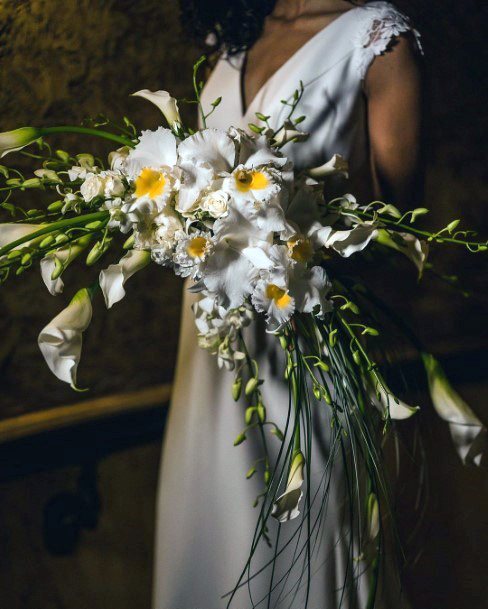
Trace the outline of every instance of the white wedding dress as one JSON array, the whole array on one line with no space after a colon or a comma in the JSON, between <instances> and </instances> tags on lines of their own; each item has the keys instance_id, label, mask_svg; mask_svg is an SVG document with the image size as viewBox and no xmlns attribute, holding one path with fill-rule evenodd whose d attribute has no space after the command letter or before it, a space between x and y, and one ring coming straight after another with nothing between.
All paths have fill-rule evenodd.
<instances>
[{"instance_id":1,"label":"white wedding dress","mask_svg":"<svg viewBox=\"0 0 488 609\"><path fill-rule=\"evenodd\" d=\"M186 291L183 306L181 334L173 398L166 428L157 509L157 529L155 559L154 609L222 609L227 603L221 597L234 587L247 560L258 513L252 506L263 485L258 476L246 481L245 472L260 455L260 446L251 439L236 448L232 442L244 427L245 402L235 403L231 396L232 373L218 369L216 359L198 347L191 305L197 296ZM418 35L405 16L387 2L372 2L347 11L308 41L267 81L243 114L240 77L244 54L220 59L204 90L203 103L208 109L213 100L221 96L221 104L208 120L208 126L225 129L231 126L246 128L249 122L255 122L255 112L271 115L272 126L280 125L287 109L279 100L291 98L300 81L306 86L296 116L305 115L307 119L299 126L311 136L305 143L287 145L283 152L300 168L321 165L336 152L349 159L351 177L364 179L369 170L366 110L362 87L364 77L374 57L386 51L395 37L410 30L418 41ZM333 468L327 513L313 557L309 609L362 609L367 603L369 573L358 576L362 561L349 562L348 531L343 508L344 501L343 468L338 464ZM285 383L276 338L261 334L253 348L259 354L260 376L266 379L263 395L270 420L282 423L288 407L288 390ZM329 452L331 431L323 405L318 405L314 431L314 463L311 482L312 490L319 487ZM306 586L293 587L301 574L291 573L284 590L276 588L269 607L303 609ZM376 608L398 609L408 606L401 596L396 577L383 577ZM266 570L252 581L252 598L256 606L266 608L269 588L270 570ZM294 544L278 558L274 581L278 582L293 560ZM271 559L272 553L263 541L254 556L254 572ZM240 609L253 607L246 584L237 593L231 606ZM294 521L282 526L283 536L286 528L293 532ZM358 585L352 585L351 570L359 579Z\"/></svg>"}]
</instances>

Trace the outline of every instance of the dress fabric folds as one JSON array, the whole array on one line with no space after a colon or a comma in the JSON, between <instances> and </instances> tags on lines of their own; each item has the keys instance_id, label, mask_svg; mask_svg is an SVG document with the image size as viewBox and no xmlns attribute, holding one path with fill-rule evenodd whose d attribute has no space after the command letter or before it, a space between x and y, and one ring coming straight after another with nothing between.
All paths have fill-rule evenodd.
<instances>
[{"instance_id":1,"label":"dress fabric folds","mask_svg":"<svg viewBox=\"0 0 488 609\"><path fill-rule=\"evenodd\" d=\"M233 442L243 428L245 401L234 403L230 392L234 374L218 369L216 359L198 347L191 305L198 296L185 290L174 392L165 432L157 507L157 526L154 571L153 609L222 609L228 604L223 595L233 589L247 560L258 513L252 506L263 485L258 476L245 480L246 471L261 454L259 444L252 439L235 448ZM207 109L218 96L223 100L208 120L208 127L226 129L232 126L247 129L248 122L255 122L255 111L271 116L271 126L281 125L287 109L279 100L290 99L302 80L305 88L296 116L307 116L299 128L311 134L305 143L287 145L282 149L298 169L321 165L337 152L349 160L352 180L368 176L369 166L365 99L362 84L370 63L402 33L409 31L419 40L408 19L388 2L372 2L345 12L301 47L264 85L244 112L242 107L240 80L244 54L220 58L203 91L203 104ZM339 458L330 472L327 515L312 553L309 609L362 609L366 607L370 578L366 572L355 586L351 578L348 557L354 550L354 539L349 547L348 521L345 517L344 471ZM279 343L256 324L247 332L253 353L257 352L263 384L263 398L270 420L283 424L288 406L288 390L283 373ZM323 476L331 449L331 431L326 410L322 404L315 410L311 491L323 488ZM299 583L300 571L297 560L284 588L277 586L268 607L301 609L305 603L305 582ZM238 590L231 606L237 609L266 608L269 589L269 569L252 579L252 603L247 585ZM376 609L402 609L408 606L401 594L396 576L382 578ZM278 583L293 560L293 543L278 559L274 579ZM272 558L272 551L262 542L253 558L254 572ZM282 535L293 535L294 521L282 526ZM349 192L347 183L334 185L344 193ZM352 568L359 569L357 560Z\"/></svg>"}]
</instances>

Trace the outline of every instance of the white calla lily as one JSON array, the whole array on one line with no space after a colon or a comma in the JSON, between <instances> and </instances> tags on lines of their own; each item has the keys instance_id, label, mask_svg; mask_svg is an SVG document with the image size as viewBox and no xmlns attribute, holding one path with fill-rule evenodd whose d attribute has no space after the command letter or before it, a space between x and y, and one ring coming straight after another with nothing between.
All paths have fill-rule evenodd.
<instances>
[{"instance_id":1,"label":"white calla lily","mask_svg":"<svg viewBox=\"0 0 488 609\"><path fill-rule=\"evenodd\" d=\"M0 248L6 247L19 239L22 239L30 234L35 232L43 228L43 225L37 224L26 224L4 223L0 223ZM25 247L29 242L25 242L17 247Z\"/></svg>"},{"instance_id":2,"label":"white calla lily","mask_svg":"<svg viewBox=\"0 0 488 609\"><path fill-rule=\"evenodd\" d=\"M305 141L309 138L309 133L304 132L297 130L295 126L291 121L287 121L283 126L282 130L278 134L274 135L272 139L273 145L280 147L286 144L291 141L298 142Z\"/></svg>"},{"instance_id":3,"label":"white calla lily","mask_svg":"<svg viewBox=\"0 0 488 609\"><path fill-rule=\"evenodd\" d=\"M371 396L371 399L373 403L385 419L389 417L394 420L403 420L409 418L419 410L419 407L413 407L400 400L385 386L378 384Z\"/></svg>"},{"instance_id":4,"label":"white calla lily","mask_svg":"<svg viewBox=\"0 0 488 609\"><path fill-rule=\"evenodd\" d=\"M116 303L123 299L125 295L124 284L130 277L150 263L151 255L149 251L141 250L130 250L117 264L113 264L100 272L99 283L104 296L107 308L111 308Z\"/></svg>"},{"instance_id":5,"label":"white calla lily","mask_svg":"<svg viewBox=\"0 0 488 609\"><path fill-rule=\"evenodd\" d=\"M332 158L324 164L318 167L307 170L307 174L315 179L319 179L334 175L340 174L348 178L348 163L342 156L338 154L334 154Z\"/></svg>"},{"instance_id":6,"label":"white calla lily","mask_svg":"<svg viewBox=\"0 0 488 609\"><path fill-rule=\"evenodd\" d=\"M410 259L414 263L418 270L419 274L419 278L422 276L426 260L427 260L429 249L429 245L426 241L422 241L410 233L391 232L384 229L378 229L375 240L379 243L400 252Z\"/></svg>"},{"instance_id":7,"label":"white calla lily","mask_svg":"<svg viewBox=\"0 0 488 609\"><path fill-rule=\"evenodd\" d=\"M170 95L167 91L161 90L155 92L145 89L146 90L141 90L132 94L132 96L137 96L146 99L158 107L163 114L170 127L174 128L181 124L181 119L178 107L177 100Z\"/></svg>"},{"instance_id":8,"label":"white calla lily","mask_svg":"<svg viewBox=\"0 0 488 609\"><path fill-rule=\"evenodd\" d=\"M90 324L92 316L91 291L85 288L77 292L68 306L57 315L40 333L38 339L38 344L42 354L48 366L56 377L76 388L77 376L77 370L81 356L82 342L82 334Z\"/></svg>"},{"instance_id":9,"label":"white calla lily","mask_svg":"<svg viewBox=\"0 0 488 609\"><path fill-rule=\"evenodd\" d=\"M84 251L92 239L92 235L85 235L69 246L60 249L54 252L48 254L40 261L41 275L43 280L50 293L54 295L62 293L64 288L64 283L61 278L61 274L70 263Z\"/></svg>"},{"instance_id":10,"label":"white calla lily","mask_svg":"<svg viewBox=\"0 0 488 609\"><path fill-rule=\"evenodd\" d=\"M430 394L435 409L438 415L449 424L451 435L457 451L464 463L472 463L479 466L481 462L482 456L487 447L488 436L486 428L477 416L450 384L440 364L432 355L423 353L422 357L428 380Z\"/></svg>"},{"instance_id":11,"label":"white calla lily","mask_svg":"<svg viewBox=\"0 0 488 609\"><path fill-rule=\"evenodd\" d=\"M4 158L8 153L17 151L29 145L41 137L41 133L39 129L32 127L22 127L17 129L0 133L0 158Z\"/></svg>"},{"instance_id":12,"label":"white calla lily","mask_svg":"<svg viewBox=\"0 0 488 609\"><path fill-rule=\"evenodd\" d=\"M296 518L300 513L298 506L303 494L302 487L304 480L304 468L305 460L302 452L297 452L294 456L291 465L288 477L287 485L285 491L275 502L272 509L271 515L282 523Z\"/></svg>"}]
</instances>

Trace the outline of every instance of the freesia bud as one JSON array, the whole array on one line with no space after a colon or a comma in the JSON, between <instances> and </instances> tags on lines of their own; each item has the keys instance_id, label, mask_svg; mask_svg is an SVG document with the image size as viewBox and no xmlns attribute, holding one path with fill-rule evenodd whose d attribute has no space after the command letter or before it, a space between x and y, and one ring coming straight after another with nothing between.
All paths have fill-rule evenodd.
<instances>
[{"instance_id":1,"label":"freesia bud","mask_svg":"<svg viewBox=\"0 0 488 609\"><path fill-rule=\"evenodd\" d=\"M32 127L23 127L15 130L0 133L0 158L2 158L11 152L18 151L36 141L41 135L41 133L39 129Z\"/></svg>"},{"instance_id":2,"label":"freesia bud","mask_svg":"<svg viewBox=\"0 0 488 609\"><path fill-rule=\"evenodd\" d=\"M232 386L232 394L234 401L238 400L241 394L242 384L242 379L243 378L239 377L234 382Z\"/></svg>"},{"instance_id":3,"label":"freesia bud","mask_svg":"<svg viewBox=\"0 0 488 609\"><path fill-rule=\"evenodd\" d=\"M167 91L160 90L155 92L145 89L132 94L133 96L137 96L146 99L158 107L163 114L170 127L174 128L181 125L181 119L178 107L177 100L170 95Z\"/></svg>"},{"instance_id":4,"label":"freesia bud","mask_svg":"<svg viewBox=\"0 0 488 609\"><path fill-rule=\"evenodd\" d=\"M56 377L76 388L76 380L77 370L81 355L82 343L82 334L89 325L92 317L91 292L86 288L78 291L73 298L68 306L57 315L40 333L38 339L38 344L48 366Z\"/></svg>"},{"instance_id":5,"label":"freesia bud","mask_svg":"<svg viewBox=\"0 0 488 609\"><path fill-rule=\"evenodd\" d=\"M240 445L242 443L246 440L246 436L245 433L241 433L243 434L239 434L234 441L233 445L236 446Z\"/></svg>"},{"instance_id":6,"label":"freesia bud","mask_svg":"<svg viewBox=\"0 0 488 609\"><path fill-rule=\"evenodd\" d=\"M245 390L245 395L248 396L252 395L256 389L258 385L258 379L254 377L250 378L252 379L249 379L246 385Z\"/></svg>"}]
</instances>

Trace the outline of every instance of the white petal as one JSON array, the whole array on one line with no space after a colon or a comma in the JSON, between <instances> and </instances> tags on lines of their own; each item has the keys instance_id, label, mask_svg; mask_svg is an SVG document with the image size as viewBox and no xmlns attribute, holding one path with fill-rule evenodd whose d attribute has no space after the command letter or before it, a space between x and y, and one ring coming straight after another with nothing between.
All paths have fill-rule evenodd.
<instances>
[{"instance_id":1,"label":"white petal","mask_svg":"<svg viewBox=\"0 0 488 609\"><path fill-rule=\"evenodd\" d=\"M178 148L178 154L181 161L185 161L207 163L213 168L215 173L224 172L229 172L234 166L236 151L234 142L224 131L216 129L204 129L187 138L181 142Z\"/></svg>"},{"instance_id":2,"label":"white petal","mask_svg":"<svg viewBox=\"0 0 488 609\"><path fill-rule=\"evenodd\" d=\"M374 224L366 222L358 224L349 230L335 230L328 226L317 231L316 236L318 242L325 246L333 249L339 253L342 257L348 257L355 253L363 250L376 235L376 228Z\"/></svg>"},{"instance_id":3,"label":"white petal","mask_svg":"<svg viewBox=\"0 0 488 609\"><path fill-rule=\"evenodd\" d=\"M160 127L154 131L147 130L142 132L137 145L129 153L125 164L125 168L130 178L135 179L144 168L159 168L164 166L171 167L175 165L177 160L176 145L176 139L172 132L166 128Z\"/></svg>"},{"instance_id":4,"label":"white petal","mask_svg":"<svg viewBox=\"0 0 488 609\"><path fill-rule=\"evenodd\" d=\"M414 263L419 272L419 276L423 276L422 275L429 250L429 245L426 241L422 241L413 235L409 233L390 232L380 228L375 239L380 243L388 247L390 247L402 253Z\"/></svg>"},{"instance_id":5,"label":"white petal","mask_svg":"<svg viewBox=\"0 0 488 609\"><path fill-rule=\"evenodd\" d=\"M487 444L487 431L483 424L472 410L450 384L440 364L432 355L423 353L422 358L427 374L431 398L436 412L441 418L449 423L451 435L458 453L464 462L479 465Z\"/></svg>"},{"instance_id":6,"label":"white petal","mask_svg":"<svg viewBox=\"0 0 488 609\"><path fill-rule=\"evenodd\" d=\"M0 223L0 247L4 247L17 240L26 236L31 233L41 229L42 225L36 224ZM18 247L23 247L27 244L25 243Z\"/></svg>"},{"instance_id":7,"label":"white petal","mask_svg":"<svg viewBox=\"0 0 488 609\"><path fill-rule=\"evenodd\" d=\"M76 376L82 348L82 334L89 324L92 316L92 309L90 293L88 289L82 289L76 293L69 305L54 318L40 333L38 339L39 347L50 369L59 379L76 387Z\"/></svg>"},{"instance_id":8,"label":"white petal","mask_svg":"<svg viewBox=\"0 0 488 609\"><path fill-rule=\"evenodd\" d=\"M151 257L150 252L143 250L130 250L117 264L113 264L100 272L99 283L104 296L107 308L111 308L116 303L123 299L125 295L124 284L131 276L149 264Z\"/></svg>"},{"instance_id":9,"label":"white petal","mask_svg":"<svg viewBox=\"0 0 488 609\"><path fill-rule=\"evenodd\" d=\"M41 134L38 129L31 127L23 127L14 130L0 133L0 158L2 158L10 152L17 151L32 143L41 136Z\"/></svg>"},{"instance_id":10,"label":"white petal","mask_svg":"<svg viewBox=\"0 0 488 609\"><path fill-rule=\"evenodd\" d=\"M145 89L132 94L132 95L144 98L154 104L160 109L170 126L174 126L176 124L181 124L181 120L178 108L177 100L170 95L167 91L160 90L155 92Z\"/></svg>"},{"instance_id":11,"label":"white petal","mask_svg":"<svg viewBox=\"0 0 488 609\"><path fill-rule=\"evenodd\" d=\"M307 174L314 178L319 179L328 176L337 174L341 174L348 178L348 163L341 155L335 154L329 161L322 165L318 167L313 168L307 171Z\"/></svg>"},{"instance_id":12,"label":"white petal","mask_svg":"<svg viewBox=\"0 0 488 609\"><path fill-rule=\"evenodd\" d=\"M392 420L401 420L409 418L419 410L419 407L412 407L395 397L384 389L381 385L377 385L377 390L379 397L376 393L372 394L371 398L374 404L385 418L389 415Z\"/></svg>"},{"instance_id":13,"label":"white petal","mask_svg":"<svg viewBox=\"0 0 488 609\"><path fill-rule=\"evenodd\" d=\"M297 453L294 457L291 465L286 490L274 503L271 515L280 522L285 522L296 518L300 513L298 506L303 494L301 488L304 481L303 469L304 471L304 458L302 453Z\"/></svg>"},{"instance_id":14,"label":"white petal","mask_svg":"<svg viewBox=\"0 0 488 609\"><path fill-rule=\"evenodd\" d=\"M56 295L62 293L64 289L64 283L61 276L53 280L52 276L56 268L56 264L55 262L56 256L53 254L49 254L42 259L40 263L41 275L44 282L49 291L52 295Z\"/></svg>"}]
</instances>

